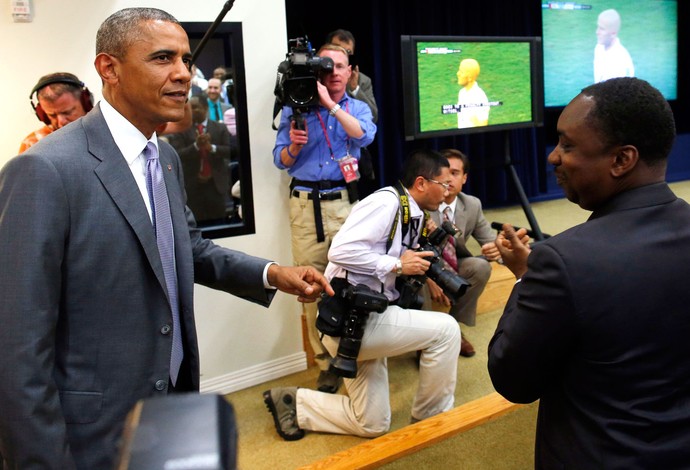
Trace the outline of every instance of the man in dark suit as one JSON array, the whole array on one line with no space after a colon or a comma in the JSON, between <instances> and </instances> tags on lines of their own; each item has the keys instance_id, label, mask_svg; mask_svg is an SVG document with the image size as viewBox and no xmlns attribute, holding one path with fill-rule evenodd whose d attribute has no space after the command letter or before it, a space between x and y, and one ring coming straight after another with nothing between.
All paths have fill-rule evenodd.
<instances>
[{"instance_id":1,"label":"man in dark suit","mask_svg":"<svg viewBox=\"0 0 690 470\"><path fill-rule=\"evenodd\" d=\"M686 283L690 273L690 205L676 197L665 182L666 165L676 132L671 109L660 93L645 81L634 78L615 78L587 87L568 104L558 120L559 143L548 158L568 199L592 213L588 221L529 248L516 239L513 228L507 225L497 241L502 258L518 279L489 347L489 372L497 391L513 402L527 403L539 399L535 464L538 469L656 469L687 468L690 461L690 349L689 290Z\"/></svg>"},{"instance_id":2,"label":"man in dark suit","mask_svg":"<svg viewBox=\"0 0 690 470\"><path fill-rule=\"evenodd\" d=\"M186 33L174 17L157 9L133 8L114 13L99 27L95 65L103 83L104 100L85 117L47 136L20 157L12 159L0 173L0 297L0 459L8 469L112 469L125 416L139 399L199 389L199 356L193 309L193 282L197 282L267 306L277 288L310 302L322 290L333 293L321 274L309 267L282 267L262 259L220 247L201 237L192 214L186 207L181 164L172 147L156 138L155 130L165 122L182 119L190 82L190 49ZM148 200L149 166L157 153L160 164L154 172L164 180L157 179L153 203ZM159 249L163 231L159 232L160 212L167 212L171 250ZM181 337L182 363L171 364L171 357L180 357L173 344L178 332ZM171 269L166 261L175 253ZM173 280L164 276L173 270ZM159 197L170 200L160 205Z\"/></svg>"},{"instance_id":3,"label":"man in dark suit","mask_svg":"<svg viewBox=\"0 0 690 470\"><path fill-rule=\"evenodd\" d=\"M225 125L208 119L208 103L205 95L190 97L190 102L193 124L183 132L168 135L168 142L177 150L182 163L188 206L192 211L196 220L201 221L224 219L229 198L230 179L229 164L232 159L232 154L236 149L236 138L230 135Z\"/></svg>"}]
</instances>

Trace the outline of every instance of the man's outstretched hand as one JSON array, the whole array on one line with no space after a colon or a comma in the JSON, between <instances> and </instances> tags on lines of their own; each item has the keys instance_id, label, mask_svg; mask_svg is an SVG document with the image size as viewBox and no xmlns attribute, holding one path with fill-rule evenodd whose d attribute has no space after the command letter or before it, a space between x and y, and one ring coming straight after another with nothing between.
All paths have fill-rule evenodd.
<instances>
[{"instance_id":1,"label":"man's outstretched hand","mask_svg":"<svg viewBox=\"0 0 690 470\"><path fill-rule=\"evenodd\" d=\"M516 232L513 226L509 224L504 224L503 229L498 235L496 242L496 246L504 263L513 273L517 279L521 278L527 270L527 259L531 250L529 246L529 238L526 234L526 229L522 228Z\"/></svg>"},{"instance_id":2,"label":"man's outstretched hand","mask_svg":"<svg viewBox=\"0 0 690 470\"><path fill-rule=\"evenodd\" d=\"M298 301L308 303L316 301L319 297L321 293L325 291L330 297L336 294L327 279L318 271L314 268L309 266L281 266L273 264L269 267L267 275L269 284L284 292L298 296Z\"/></svg>"}]
</instances>

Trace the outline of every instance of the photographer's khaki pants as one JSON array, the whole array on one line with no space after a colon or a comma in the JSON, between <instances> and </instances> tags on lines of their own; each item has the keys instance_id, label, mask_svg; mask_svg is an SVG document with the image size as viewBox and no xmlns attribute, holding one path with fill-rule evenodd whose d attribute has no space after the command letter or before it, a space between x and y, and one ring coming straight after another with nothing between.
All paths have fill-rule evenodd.
<instances>
[{"instance_id":1,"label":"photographer's khaki pants","mask_svg":"<svg viewBox=\"0 0 690 470\"><path fill-rule=\"evenodd\" d=\"M299 197L291 196L289 201L293 259L294 265L303 266L312 266L323 273L328 262L328 250L334 237L345 221L353 206L348 199L347 190L342 190L342 199L329 201L321 201L321 211L325 238L325 242L317 242L316 228L314 214L313 201L308 198L308 192L300 191ZM303 313L306 318L309 342L314 352L316 362L321 370L328 370L330 355L320 342L320 334L315 326L318 309L318 303L303 303Z\"/></svg>"},{"instance_id":2,"label":"photographer's khaki pants","mask_svg":"<svg viewBox=\"0 0 690 470\"><path fill-rule=\"evenodd\" d=\"M418 350L422 351L419 370L419 385L412 405L411 416L418 421L449 410L453 407L460 345L460 329L456 320L446 313L404 309L390 305L382 314L371 313L366 323L357 362L358 371L354 379L343 379L348 395L324 393L306 388L297 389L297 417L299 427L306 430L370 437L381 435L389 430L391 418L387 358ZM333 356L337 354L339 339L326 336L323 342Z\"/></svg>"}]
</instances>

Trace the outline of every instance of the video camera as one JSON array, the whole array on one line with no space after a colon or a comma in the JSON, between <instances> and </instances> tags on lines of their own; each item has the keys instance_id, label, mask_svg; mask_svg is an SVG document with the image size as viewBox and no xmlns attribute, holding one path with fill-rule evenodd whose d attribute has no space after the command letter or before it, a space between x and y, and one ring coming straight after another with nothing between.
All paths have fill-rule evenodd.
<instances>
[{"instance_id":1,"label":"video camera","mask_svg":"<svg viewBox=\"0 0 690 470\"><path fill-rule=\"evenodd\" d=\"M453 236L457 231L450 221L444 221L441 227L437 227L426 239L420 239L421 245L416 251L430 251L435 254L427 259L432 263L424 275L399 277L396 281L396 288L400 294L397 305L403 308L419 309L423 306L424 298L419 292L428 277L441 287L444 293L452 302L456 302L466 291L470 284L463 278L455 273L444 268L441 256L445 242L448 236Z\"/></svg>"},{"instance_id":2,"label":"video camera","mask_svg":"<svg viewBox=\"0 0 690 470\"><path fill-rule=\"evenodd\" d=\"M357 375L357 360L366 323L371 312L383 313L388 306L388 299L384 294L374 291L364 284L350 285L345 279L335 278L330 282L336 292L336 296L323 298L319 306L319 313L316 326L322 332L334 337L340 337L340 341L336 356L331 360L329 371L339 376L353 378Z\"/></svg>"},{"instance_id":3,"label":"video camera","mask_svg":"<svg viewBox=\"0 0 690 470\"><path fill-rule=\"evenodd\" d=\"M289 40L290 51L286 55L286 59L279 64L277 78L274 92L277 102L281 106L287 106L292 107L295 114L299 115L310 107L319 105L317 82L321 73L331 73L334 67L333 60L328 57L317 57L306 36Z\"/></svg>"}]
</instances>

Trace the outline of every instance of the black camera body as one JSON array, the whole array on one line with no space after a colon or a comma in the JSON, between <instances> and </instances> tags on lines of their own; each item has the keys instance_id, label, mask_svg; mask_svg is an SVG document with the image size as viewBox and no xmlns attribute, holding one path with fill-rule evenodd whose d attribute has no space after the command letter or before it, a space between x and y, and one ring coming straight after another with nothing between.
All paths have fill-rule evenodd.
<instances>
[{"instance_id":1,"label":"black camera body","mask_svg":"<svg viewBox=\"0 0 690 470\"><path fill-rule=\"evenodd\" d=\"M422 239L420 247L415 251L432 251L434 255L425 259L430 261L431 265L424 275L418 276L406 276L398 278L396 282L396 288L400 295L397 303L401 308L419 309L423 306L424 298L420 291L428 277L441 287L444 293L452 302L456 302L466 291L470 284L455 272L445 269L441 258L444 244L448 236L453 236L457 231L451 222L445 220L441 227L437 227L426 239Z\"/></svg>"},{"instance_id":2,"label":"black camera body","mask_svg":"<svg viewBox=\"0 0 690 470\"><path fill-rule=\"evenodd\" d=\"M278 74L274 94L282 106L288 106L300 112L305 111L310 107L318 105L319 101L317 82L321 73L331 73L334 67L333 60L328 57L317 57L306 36L289 40L290 50L287 54L285 60L278 65Z\"/></svg>"},{"instance_id":3,"label":"black camera body","mask_svg":"<svg viewBox=\"0 0 690 470\"><path fill-rule=\"evenodd\" d=\"M326 297L320 303L316 326L322 332L331 336L340 337L340 341L336 356L331 360L329 371L339 376L353 378L357 375L357 360L366 323L371 312L383 313L388 306L388 299L384 294L374 291L364 284L351 285L344 279L336 278L330 281L337 294L333 297Z\"/></svg>"}]
</instances>

